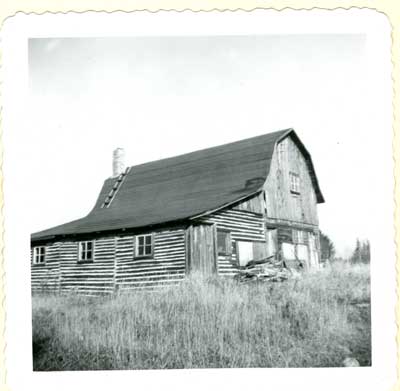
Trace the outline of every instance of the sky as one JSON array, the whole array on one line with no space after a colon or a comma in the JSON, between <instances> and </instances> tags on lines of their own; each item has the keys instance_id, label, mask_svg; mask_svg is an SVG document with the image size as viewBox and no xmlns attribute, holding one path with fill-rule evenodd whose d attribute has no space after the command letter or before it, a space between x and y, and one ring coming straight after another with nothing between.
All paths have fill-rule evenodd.
<instances>
[{"instance_id":1,"label":"sky","mask_svg":"<svg viewBox=\"0 0 400 391\"><path fill-rule=\"evenodd\" d=\"M128 166L188 152L287 128L293 127L311 154L326 203L318 206L320 228L331 237L340 255L349 256L357 238L369 238L373 228L368 211L374 203L374 195L369 183L374 167L372 156L376 147L376 138L371 130L368 103L379 98L370 87L371 70L366 67L366 36L362 34L311 34L307 35L250 35L222 36L71 38L38 38L29 40L30 124L35 131L28 135L31 170L38 173L31 195L36 207L31 212L32 232L85 216L93 206L103 182L112 172L112 151L117 147L124 147Z\"/></svg>"}]
</instances>

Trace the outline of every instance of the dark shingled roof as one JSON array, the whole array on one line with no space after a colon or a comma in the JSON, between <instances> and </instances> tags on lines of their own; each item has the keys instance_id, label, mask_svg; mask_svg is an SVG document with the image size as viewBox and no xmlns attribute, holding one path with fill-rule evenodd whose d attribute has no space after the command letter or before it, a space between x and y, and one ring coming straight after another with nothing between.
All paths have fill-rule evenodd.
<instances>
[{"instance_id":1,"label":"dark shingled roof","mask_svg":"<svg viewBox=\"0 0 400 391\"><path fill-rule=\"evenodd\" d=\"M109 207L101 207L117 178L106 179L93 209L86 217L32 234L32 241L45 240L60 236L143 227L184 220L210 211L214 211L252 195L260 191L269 173L270 164L276 143L290 134L305 156L319 203L324 202L318 183L309 153L292 129L288 129L243 140L174 157L151 162L131 167Z\"/></svg>"}]
</instances>

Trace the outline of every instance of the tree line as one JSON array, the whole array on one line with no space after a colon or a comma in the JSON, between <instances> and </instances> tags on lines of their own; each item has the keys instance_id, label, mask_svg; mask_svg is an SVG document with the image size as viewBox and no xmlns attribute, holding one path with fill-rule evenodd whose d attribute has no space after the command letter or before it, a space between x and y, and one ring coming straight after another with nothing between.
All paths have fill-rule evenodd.
<instances>
[{"instance_id":1,"label":"tree line","mask_svg":"<svg viewBox=\"0 0 400 391\"><path fill-rule=\"evenodd\" d=\"M355 245L354 249L350 257L345 260L354 264L361 263L365 264L370 263L370 244L369 240L363 240L357 239ZM333 242L328 235L320 231L320 238L321 258L324 262L326 260L331 261L340 260L336 258L336 253L335 246Z\"/></svg>"}]
</instances>

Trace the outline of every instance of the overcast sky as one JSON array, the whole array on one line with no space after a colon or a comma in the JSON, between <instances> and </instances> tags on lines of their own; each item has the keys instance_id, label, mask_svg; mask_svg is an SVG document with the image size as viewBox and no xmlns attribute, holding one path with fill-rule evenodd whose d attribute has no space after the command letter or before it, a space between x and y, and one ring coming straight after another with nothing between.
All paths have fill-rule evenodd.
<instances>
[{"instance_id":1,"label":"overcast sky","mask_svg":"<svg viewBox=\"0 0 400 391\"><path fill-rule=\"evenodd\" d=\"M348 254L357 237L368 238L372 228L369 211L374 203L374 194L370 187L373 151L377 146L370 124L368 103L377 98L367 86L371 75L366 75L365 35L270 35L187 37L85 38L30 39L29 43L30 121L35 132L29 135L31 169L38 173L31 196L36 207L32 212L32 233L86 215L93 206L104 179L111 175L113 148L125 148L127 165L133 165L291 127L295 129L311 154L326 203L319 206L320 226L334 241L341 254Z\"/></svg>"}]
</instances>

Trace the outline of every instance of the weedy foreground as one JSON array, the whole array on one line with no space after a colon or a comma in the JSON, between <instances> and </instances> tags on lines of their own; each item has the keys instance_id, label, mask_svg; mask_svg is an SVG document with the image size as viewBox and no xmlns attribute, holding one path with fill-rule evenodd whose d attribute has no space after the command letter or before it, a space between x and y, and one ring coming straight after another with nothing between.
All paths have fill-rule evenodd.
<instances>
[{"instance_id":1,"label":"weedy foreground","mask_svg":"<svg viewBox=\"0 0 400 391\"><path fill-rule=\"evenodd\" d=\"M33 368L38 371L131 369L277 367L330 367L341 366L345 357L353 357L363 366L371 365L370 280L369 267L365 265L355 266L338 265L280 283L239 284L232 280L220 278L203 279L198 276L192 276L176 287L165 288L155 292L135 292L130 294L101 297L80 297L72 294L67 296L47 295L37 295L32 298Z\"/></svg>"}]
</instances>

